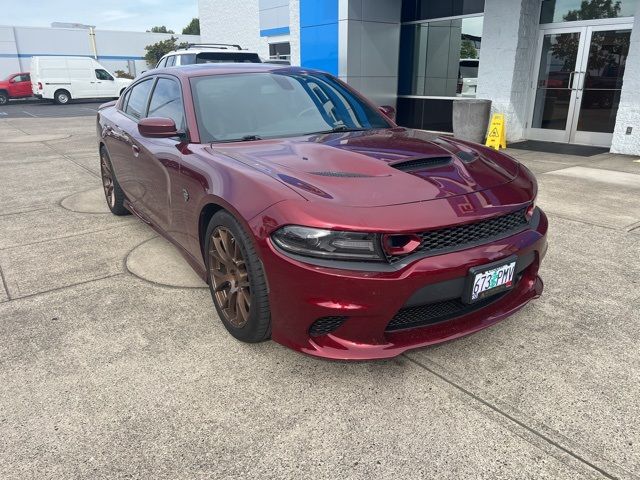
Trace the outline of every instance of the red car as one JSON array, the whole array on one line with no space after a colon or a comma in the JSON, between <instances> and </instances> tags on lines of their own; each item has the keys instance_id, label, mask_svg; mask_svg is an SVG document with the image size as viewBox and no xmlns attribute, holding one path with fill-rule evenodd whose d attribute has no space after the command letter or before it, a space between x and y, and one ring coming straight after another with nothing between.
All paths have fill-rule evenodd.
<instances>
[{"instance_id":1,"label":"red car","mask_svg":"<svg viewBox=\"0 0 640 480\"><path fill-rule=\"evenodd\" d=\"M30 75L29 73L16 73L10 75L3 80L0 80L0 105L3 105L7 103L9 99L24 98L33 96Z\"/></svg>"},{"instance_id":2,"label":"red car","mask_svg":"<svg viewBox=\"0 0 640 480\"><path fill-rule=\"evenodd\" d=\"M390 119L390 107L376 108L344 83L329 74L306 69L264 64L216 64L152 70L136 80L118 100L100 107L97 126L104 190L110 210L118 216L131 211L175 244L199 275L208 282L216 309L228 332L241 341L256 342L270 338L301 352L333 359L370 359L396 356L405 350L446 341L483 329L514 313L543 292L538 270L546 251L547 217L535 204L537 185L532 172L507 155L450 137L399 127Z\"/></svg>"}]
</instances>

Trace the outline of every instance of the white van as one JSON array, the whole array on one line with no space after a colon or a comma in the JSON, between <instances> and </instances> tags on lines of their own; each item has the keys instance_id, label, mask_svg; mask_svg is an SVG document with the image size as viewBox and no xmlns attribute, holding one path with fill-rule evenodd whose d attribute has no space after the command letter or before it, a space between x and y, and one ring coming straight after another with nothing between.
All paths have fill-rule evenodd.
<instances>
[{"instance_id":1,"label":"white van","mask_svg":"<svg viewBox=\"0 0 640 480\"><path fill-rule=\"evenodd\" d=\"M94 59L89 57L55 56L34 56L31 60L31 82L34 95L39 98L52 100L58 104L67 104L71 99L92 98L117 98L122 92L133 80L117 78Z\"/></svg>"}]
</instances>

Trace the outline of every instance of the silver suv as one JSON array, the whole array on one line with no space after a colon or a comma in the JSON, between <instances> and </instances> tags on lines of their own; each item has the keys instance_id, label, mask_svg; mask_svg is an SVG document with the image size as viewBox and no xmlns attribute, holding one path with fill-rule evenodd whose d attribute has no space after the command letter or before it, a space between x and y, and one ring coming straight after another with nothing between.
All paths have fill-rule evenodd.
<instances>
[{"instance_id":1,"label":"silver suv","mask_svg":"<svg viewBox=\"0 0 640 480\"><path fill-rule=\"evenodd\" d=\"M206 63L263 63L257 53L242 49L240 45L228 44L201 44L189 44L184 48L180 48L163 56L156 65L156 68L184 65Z\"/></svg>"}]
</instances>

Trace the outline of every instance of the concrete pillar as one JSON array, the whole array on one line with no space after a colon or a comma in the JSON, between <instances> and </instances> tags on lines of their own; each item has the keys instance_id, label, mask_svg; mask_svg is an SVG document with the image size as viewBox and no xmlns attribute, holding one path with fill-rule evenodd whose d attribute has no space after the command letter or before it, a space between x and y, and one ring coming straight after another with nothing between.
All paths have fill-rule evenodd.
<instances>
[{"instance_id":1,"label":"concrete pillar","mask_svg":"<svg viewBox=\"0 0 640 480\"><path fill-rule=\"evenodd\" d=\"M541 0L486 0L483 26L482 47L479 70L477 98L483 98L492 100L492 113L505 113L507 128L507 141L522 140L528 120L528 99L531 88L533 65L537 41Z\"/></svg>"},{"instance_id":2,"label":"concrete pillar","mask_svg":"<svg viewBox=\"0 0 640 480\"><path fill-rule=\"evenodd\" d=\"M626 65L619 107L612 141L611 152L635 155L640 155L640 94L640 40L640 2L635 13L634 24L630 40L630 47ZM627 134L627 127L632 127L632 132Z\"/></svg>"},{"instance_id":3,"label":"concrete pillar","mask_svg":"<svg viewBox=\"0 0 640 480\"><path fill-rule=\"evenodd\" d=\"M289 0L289 23L290 35L291 61L291 65L300 66L301 62L300 49L300 5L299 0Z\"/></svg>"},{"instance_id":4,"label":"concrete pillar","mask_svg":"<svg viewBox=\"0 0 640 480\"><path fill-rule=\"evenodd\" d=\"M338 75L378 105L395 105L397 92L398 62L400 34L400 24L401 0L339 0L338 19Z\"/></svg>"}]
</instances>

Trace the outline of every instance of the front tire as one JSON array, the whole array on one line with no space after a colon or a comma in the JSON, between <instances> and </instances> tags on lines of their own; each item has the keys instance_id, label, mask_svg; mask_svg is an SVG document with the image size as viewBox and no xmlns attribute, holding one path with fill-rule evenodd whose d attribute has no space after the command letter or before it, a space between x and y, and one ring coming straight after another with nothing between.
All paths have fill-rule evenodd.
<instances>
[{"instance_id":1,"label":"front tire","mask_svg":"<svg viewBox=\"0 0 640 480\"><path fill-rule=\"evenodd\" d=\"M54 103L60 105L68 104L71 99L71 96L69 92L65 90L61 89L62 90L57 90L54 94Z\"/></svg>"},{"instance_id":2,"label":"front tire","mask_svg":"<svg viewBox=\"0 0 640 480\"><path fill-rule=\"evenodd\" d=\"M233 337L244 342L255 343L269 339L271 331L271 323L266 279L261 261L249 236L239 222L226 211L219 211L212 218L208 226L205 239L205 256L209 279L209 285L214 305L225 327Z\"/></svg>"},{"instance_id":3,"label":"front tire","mask_svg":"<svg viewBox=\"0 0 640 480\"><path fill-rule=\"evenodd\" d=\"M130 213L124 206L125 196L116 178L110 158L106 149L103 145L100 149L100 157L101 175L106 202L110 210L114 215L121 216L127 215Z\"/></svg>"},{"instance_id":4,"label":"front tire","mask_svg":"<svg viewBox=\"0 0 640 480\"><path fill-rule=\"evenodd\" d=\"M4 92L0 92L0 105L3 105L7 104L9 99L7 94Z\"/></svg>"}]
</instances>

